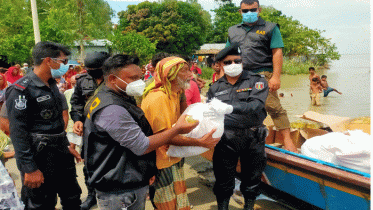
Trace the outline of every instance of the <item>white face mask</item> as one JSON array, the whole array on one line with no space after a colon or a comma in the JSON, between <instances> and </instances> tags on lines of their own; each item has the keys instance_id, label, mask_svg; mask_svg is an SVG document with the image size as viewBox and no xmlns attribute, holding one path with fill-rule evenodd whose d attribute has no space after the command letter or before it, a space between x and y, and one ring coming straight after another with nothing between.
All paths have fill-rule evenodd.
<instances>
[{"instance_id":1,"label":"white face mask","mask_svg":"<svg viewBox=\"0 0 373 210\"><path fill-rule=\"evenodd\" d=\"M224 72L227 75L231 77L235 77L241 74L243 70L242 64L231 64L229 65L223 66Z\"/></svg>"},{"instance_id":2,"label":"white face mask","mask_svg":"<svg viewBox=\"0 0 373 210\"><path fill-rule=\"evenodd\" d=\"M144 82L140 79L130 83L128 83L124 81L120 78L114 75L116 77L123 82L127 84L126 90L124 90L119 87L115 84L116 87L127 94L127 95L132 96L142 96L146 85L145 82Z\"/></svg>"}]
</instances>

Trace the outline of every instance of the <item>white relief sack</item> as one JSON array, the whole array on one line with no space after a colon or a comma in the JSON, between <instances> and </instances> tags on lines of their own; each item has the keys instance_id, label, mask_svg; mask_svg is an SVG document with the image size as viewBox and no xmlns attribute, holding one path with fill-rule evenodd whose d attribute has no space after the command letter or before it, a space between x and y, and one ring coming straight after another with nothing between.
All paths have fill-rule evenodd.
<instances>
[{"instance_id":1,"label":"white relief sack","mask_svg":"<svg viewBox=\"0 0 373 210\"><path fill-rule=\"evenodd\" d=\"M216 128L217 130L213 133L212 138L219 138L223 135L224 131L224 115L232 113L233 109L231 105L224 103L214 97L210 102L205 104L201 103L196 103L191 105L182 113L190 116L194 119L199 121L199 125L189 133L184 135L193 138L200 138L209 133L212 129ZM195 146L177 146L171 145L167 151L167 155L173 157L188 157L198 155L203 153L209 150L208 148Z\"/></svg>"},{"instance_id":2,"label":"white relief sack","mask_svg":"<svg viewBox=\"0 0 373 210\"><path fill-rule=\"evenodd\" d=\"M338 165L342 166L370 174L370 157L372 145L372 140L370 135L365 133L360 130L356 130L352 131L348 131L346 134L339 132L332 132L321 136L317 136L309 139L302 145L301 149L301 153L306 156L318 159Z\"/></svg>"}]
</instances>

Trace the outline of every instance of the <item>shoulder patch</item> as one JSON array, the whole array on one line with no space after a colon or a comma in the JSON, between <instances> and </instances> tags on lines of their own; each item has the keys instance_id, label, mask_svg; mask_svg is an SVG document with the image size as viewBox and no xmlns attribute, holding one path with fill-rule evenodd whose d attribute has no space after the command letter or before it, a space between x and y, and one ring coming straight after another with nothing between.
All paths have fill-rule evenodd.
<instances>
[{"instance_id":1,"label":"shoulder patch","mask_svg":"<svg viewBox=\"0 0 373 210\"><path fill-rule=\"evenodd\" d=\"M264 83L262 82L256 82L255 85L255 89L260 90L262 90L264 87Z\"/></svg>"},{"instance_id":2,"label":"shoulder patch","mask_svg":"<svg viewBox=\"0 0 373 210\"><path fill-rule=\"evenodd\" d=\"M29 82L32 80L28 79L30 78L24 77L22 78L16 82L14 83L13 84L14 88L15 88L21 91L25 90L29 84Z\"/></svg>"}]
</instances>

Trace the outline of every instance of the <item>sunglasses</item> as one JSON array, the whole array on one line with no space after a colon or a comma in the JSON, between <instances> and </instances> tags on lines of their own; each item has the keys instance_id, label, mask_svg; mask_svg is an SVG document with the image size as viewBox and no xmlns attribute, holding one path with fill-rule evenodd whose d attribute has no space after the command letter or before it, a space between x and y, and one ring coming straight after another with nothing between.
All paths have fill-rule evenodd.
<instances>
[{"instance_id":1,"label":"sunglasses","mask_svg":"<svg viewBox=\"0 0 373 210\"><path fill-rule=\"evenodd\" d=\"M241 9L242 13L252 12L256 12L258 9L259 8L255 8L253 9Z\"/></svg>"},{"instance_id":2,"label":"sunglasses","mask_svg":"<svg viewBox=\"0 0 373 210\"><path fill-rule=\"evenodd\" d=\"M68 63L68 59L64 59L54 58L50 58L55 61L58 60L56 61L61 61L62 63L66 65Z\"/></svg>"},{"instance_id":3,"label":"sunglasses","mask_svg":"<svg viewBox=\"0 0 373 210\"><path fill-rule=\"evenodd\" d=\"M235 64L241 64L242 63L242 59L235 59L233 60L229 60L223 61L224 65L228 65L232 64L233 61Z\"/></svg>"}]
</instances>

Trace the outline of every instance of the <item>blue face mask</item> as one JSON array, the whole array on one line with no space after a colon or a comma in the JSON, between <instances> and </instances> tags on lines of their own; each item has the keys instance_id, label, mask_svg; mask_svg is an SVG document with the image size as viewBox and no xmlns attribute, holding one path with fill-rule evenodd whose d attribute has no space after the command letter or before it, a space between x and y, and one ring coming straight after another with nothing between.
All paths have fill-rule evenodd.
<instances>
[{"instance_id":1,"label":"blue face mask","mask_svg":"<svg viewBox=\"0 0 373 210\"><path fill-rule=\"evenodd\" d=\"M244 23L253 23L257 21L258 19L258 12L249 12L245 13L242 13L242 15L243 19L242 19Z\"/></svg>"},{"instance_id":2,"label":"blue face mask","mask_svg":"<svg viewBox=\"0 0 373 210\"><path fill-rule=\"evenodd\" d=\"M61 77L68 71L69 67L69 66L61 63L60 66L60 68L59 69L55 69L51 68L51 74L53 78L59 78Z\"/></svg>"}]
</instances>

